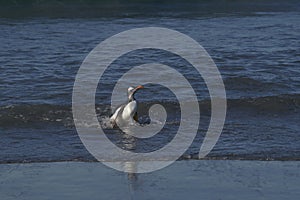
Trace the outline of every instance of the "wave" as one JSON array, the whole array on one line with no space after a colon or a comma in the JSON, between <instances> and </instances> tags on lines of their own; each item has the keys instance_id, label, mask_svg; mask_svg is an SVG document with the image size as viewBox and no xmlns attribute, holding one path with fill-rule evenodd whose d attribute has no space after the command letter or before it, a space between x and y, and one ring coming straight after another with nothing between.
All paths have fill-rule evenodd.
<instances>
[{"instance_id":1,"label":"wave","mask_svg":"<svg viewBox=\"0 0 300 200\"><path fill-rule=\"evenodd\" d=\"M253 111L259 111L274 112L283 113L291 111L295 111L299 109L300 107L300 94L287 94L283 95L273 96L268 96L252 98L230 99L228 101L228 107L232 109L238 108L239 109L253 109Z\"/></svg>"},{"instance_id":2,"label":"wave","mask_svg":"<svg viewBox=\"0 0 300 200\"><path fill-rule=\"evenodd\" d=\"M258 89L262 90L266 90L271 89L275 87L282 88L286 88L286 86L284 83L272 82L268 82L261 80L254 79L249 77L229 77L231 78L226 78L224 81L225 86L231 89L236 89L247 90L245 89L252 90Z\"/></svg>"},{"instance_id":3,"label":"wave","mask_svg":"<svg viewBox=\"0 0 300 200\"><path fill-rule=\"evenodd\" d=\"M20 124L28 124L36 122L49 122L62 123L66 126L73 126L72 110L71 105L60 105L38 104L31 105L29 104L22 104L18 105L9 105L0 107L0 126L14 126ZM228 112L233 112L237 111L242 112L247 111L273 113L275 112L280 115L282 113L299 111L300 105L300 94L284 94L286 95L270 96L251 98L227 99ZM166 101L162 102L156 101L151 101L147 102L140 102L140 108L141 112L146 113L150 106L154 104L160 104L170 111L168 115L175 115L179 107L177 102ZM111 112L110 105L96 105L96 111L102 116L110 116ZM210 110L210 100L203 100L198 102L201 110L201 114L209 114Z\"/></svg>"}]
</instances>

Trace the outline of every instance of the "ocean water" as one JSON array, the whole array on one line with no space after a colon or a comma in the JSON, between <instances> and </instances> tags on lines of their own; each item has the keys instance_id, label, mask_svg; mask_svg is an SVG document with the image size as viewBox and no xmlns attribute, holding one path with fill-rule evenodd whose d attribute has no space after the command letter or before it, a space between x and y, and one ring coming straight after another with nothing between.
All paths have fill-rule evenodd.
<instances>
[{"instance_id":1,"label":"ocean water","mask_svg":"<svg viewBox=\"0 0 300 200\"><path fill-rule=\"evenodd\" d=\"M205 1L197 1L188 3L170 2L143 3L118 1L114 4L100 3L57 4L49 5L32 1L31 4L2 4L0 18L0 163L23 162L70 161L95 161L80 141L74 125L72 113L72 91L76 74L83 60L96 45L110 36L129 29L153 26L169 28L179 31L191 37L203 46L214 60L222 76L226 90L228 107L225 125L218 143L205 159L293 160L300 160L300 136L299 131L300 105L300 7L297 1L278 2L270 1L254 2L250 1L230 2L225 1L209 3ZM161 148L173 139L180 123L180 110L174 94L158 85L147 85L145 89L138 92L136 98L139 102L139 110L140 120L144 123L150 121L147 112L150 106L158 103L164 105L168 113L168 118L163 130L158 136L145 140L130 139L119 130L106 127L102 124L111 115L110 96L116 79L133 66L153 62L159 62L177 68L188 78L197 95L201 111L200 127L194 141L181 159L197 159L200 145L208 127L210 116L210 97L203 79L192 70L187 63L171 53L157 50L140 50L124 55L113 63L97 87L96 107L100 122L111 141L121 148L136 152L149 152ZM133 140L135 144L134 149L127 146Z\"/></svg>"}]
</instances>

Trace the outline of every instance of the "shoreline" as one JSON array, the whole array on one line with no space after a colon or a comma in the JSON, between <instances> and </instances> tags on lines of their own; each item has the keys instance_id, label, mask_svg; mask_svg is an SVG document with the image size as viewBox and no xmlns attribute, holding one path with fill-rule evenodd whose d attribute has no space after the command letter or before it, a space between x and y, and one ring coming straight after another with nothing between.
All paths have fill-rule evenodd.
<instances>
[{"instance_id":1,"label":"shoreline","mask_svg":"<svg viewBox=\"0 0 300 200\"><path fill-rule=\"evenodd\" d=\"M202 158L200 159L195 157L187 156L184 155L183 157L176 160L175 162L186 162L193 161L191 162L198 161L240 161L269 162L300 162L300 158L258 158L238 157L214 157ZM120 162L118 161L113 160L107 161L97 161L96 159L92 160L87 160L77 159L79 160L73 159L75 160L69 159L71 160L31 160L29 161L25 160L21 162L19 161L13 161L1 162L0 160L0 165L8 165L29 164L39 164L50 163L48 164L55 163L91 163L112 162ZM158 161L163 161L161 162L167 161L171 161L167 159L163 159L161 160L156 160L153 162ZM147 162L147 160L145 160L141 162Z\"/></svg>"}]
</instances>

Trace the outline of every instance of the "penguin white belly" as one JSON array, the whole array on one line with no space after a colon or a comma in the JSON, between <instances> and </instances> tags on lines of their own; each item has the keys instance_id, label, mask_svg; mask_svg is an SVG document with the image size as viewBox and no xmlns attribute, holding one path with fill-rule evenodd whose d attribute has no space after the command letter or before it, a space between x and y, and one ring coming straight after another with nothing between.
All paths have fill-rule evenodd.
<instances>
[{"instance_id":1,"label":"penguin white belly","mask_svg":"<svg viewBox=\"0 0 300 200\"><path fill-rule=\"evenodd\" d=\"M122 114L122 119L125 120L131 121L137 110L137 102L135 101L131 101L133 102L130 102L125 106L123 111Z\"/></svg>"}]
</instances>

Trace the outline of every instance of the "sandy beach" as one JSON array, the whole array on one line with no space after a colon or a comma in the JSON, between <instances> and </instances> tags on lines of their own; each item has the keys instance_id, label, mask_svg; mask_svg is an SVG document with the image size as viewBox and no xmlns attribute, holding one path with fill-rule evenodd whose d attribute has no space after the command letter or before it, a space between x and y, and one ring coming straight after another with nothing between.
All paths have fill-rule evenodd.
<instances>
[{"instance_id":1,"label":"sandy beach","mask_svg":"<svg viewBox=\"0 0 300 200\"><path fill-rule=\"evenodd\" d=\"M46 163L14 164L0 164L0 171L1 177L0 198L7 200L14 199L114 199L183 199L188 197L188 199L297 199L300 195L300 163L295 161L288 161L284 162L276 161L239 161L217 160L204 160L198 161L177 161L171 166L155 172L146 174L127 174L116 171L106 167L102 164L97 162L68 162Z\"/></svg>"}]
</instances>

